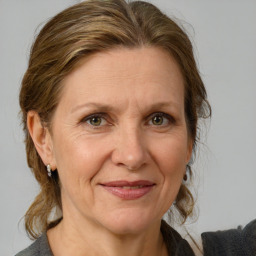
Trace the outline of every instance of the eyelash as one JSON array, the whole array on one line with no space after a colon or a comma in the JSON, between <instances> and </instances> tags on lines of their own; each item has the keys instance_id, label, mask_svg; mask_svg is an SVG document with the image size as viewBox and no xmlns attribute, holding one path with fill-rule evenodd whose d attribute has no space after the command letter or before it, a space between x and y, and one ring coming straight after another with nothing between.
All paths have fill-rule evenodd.
<instances>
[{"instance_id":1,"label":"eyelash","mask_svg":"<svg viewBox=\"0 0 256 256\"><path fill-rule=\"evenodd\" d=\"M87 123L88 126L93 129L99 129L105 126L100 123L97 127L97 125L93 125L90 123L88 122L94 118L99 118L104 120L108 123L107 126L111 126L111 123L109 122L108 121L105 113L97 113L90 115L86 117L81 120L81 123ZM153 125L151 126L160 127L164 127L170 124L175 122L175 119L171 116L168 114L161 112L156 112L152 114L150 114L147 118L146 117L147 123L152 122L154 117L162 117L166 119L168 123L163 125L162 124L158 125L151 124Z\"/></svg>"}]
</instances>

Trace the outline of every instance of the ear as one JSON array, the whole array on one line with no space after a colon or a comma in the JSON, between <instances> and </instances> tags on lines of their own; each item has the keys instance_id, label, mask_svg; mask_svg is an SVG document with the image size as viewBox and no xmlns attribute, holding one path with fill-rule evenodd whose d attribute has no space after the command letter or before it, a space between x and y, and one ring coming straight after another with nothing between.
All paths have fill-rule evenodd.
<instances>
[{"instance_id":1,"label":"ear","mask_svg":"<svg viewBox=\"0 0 256 256\"><path fill-rule=\"evenodd\" d=\"M52 171L56 169L56 165L53 152L53 147L52 138L48 128L44 127L38 114L36 111L29 111L27 115L27 126L31 137L33 141L37 151L45 165L51 164Z\"/></svg>"}]
</instances>

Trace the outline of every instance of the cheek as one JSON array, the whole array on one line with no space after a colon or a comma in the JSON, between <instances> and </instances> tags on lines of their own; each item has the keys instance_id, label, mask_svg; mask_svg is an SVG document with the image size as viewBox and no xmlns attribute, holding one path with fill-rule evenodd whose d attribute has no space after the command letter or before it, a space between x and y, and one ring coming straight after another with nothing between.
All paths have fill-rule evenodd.
<instances>
[{"instance_id":1,"label":"cheek","mask_svg":"<svg viewBox=\"0 0 256 256\"><path fill-rule=\"evenodd\" d=\"M182 171L182 175L184 174L183 172L186 165L188 152L187 142L185 138L178 138L180 137L174 138L168 138L168 136L166 136L166 138L161 142L163 143L158 143L158 146L154 148L155 153L155 157L158 164L161 168L160 169L167 174L171 175L179 172Z\"/></svg>"},{"instance_id":2,"label":"cheek","mask_svg":"<svg viewBox=\"0 0 256 256\"><path fill-rule=\"evenodd\" d=\"M159 195L159 210L160 208L163 215L171 206L177 196L186 168L186 156L187 152L186 141L185 139L180 139L168 137L160 143L155 148L154 153L155 151L154 159L158 166L161 176L161 191Z\"/></svg>"},{"instance_id":3,"label":"cheek","mask_svg":"<svg viewBox=\"0 0 256 256\"><path fill-rule=\"evenodd\" d=\"M158 166L161 173L163 186L163 191L165 195L166 192L168 196L172 197L176 197L178 191L182 181L186 168L187 151L188 151L186 139L182 137L168 137L157 145L159 146L154 148L155 155L153 156Z\"/></svg>"},{"instance_id":4,"label":"cheek","mask_svg":"<svg viewBox=\"0 0 256 256\"><path fill-rule=\"evenodd\" d=\"M55 155L56 163L60 178L62 184L67 182L67 184L71 183L87 183L91 181L101 168L108 154L107 143L103 140L99 140L95 138L89 139L85 136L81 136L75 140L73 137L68 138L61 136L56 137L55 146Z\"/></svg>"}]
</instances>

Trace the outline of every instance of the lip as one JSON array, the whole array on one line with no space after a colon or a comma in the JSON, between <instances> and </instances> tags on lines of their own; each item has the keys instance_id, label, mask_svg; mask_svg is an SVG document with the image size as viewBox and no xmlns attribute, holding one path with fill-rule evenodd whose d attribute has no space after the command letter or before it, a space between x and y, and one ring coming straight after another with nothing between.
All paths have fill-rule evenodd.
<instances>
[{"instance_id":1,"label":"lip","mask_svg":"<svg viewBox=\"0 0 256 256\"><path fill-rule=\"evenodd\" d=\"M121 180L119 181L113 181L101 184L100 185L106 190L112 194L122 199L129 200L134 200L142 197L149 193L156 184L152 182L146 180L130 181Z\"/></svg>"}]
</instances>

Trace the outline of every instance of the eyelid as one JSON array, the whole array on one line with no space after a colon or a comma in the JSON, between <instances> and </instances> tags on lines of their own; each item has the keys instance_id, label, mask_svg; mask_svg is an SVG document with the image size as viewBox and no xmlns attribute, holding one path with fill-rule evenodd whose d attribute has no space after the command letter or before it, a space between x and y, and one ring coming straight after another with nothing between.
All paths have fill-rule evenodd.
<instances>
[{"instance_id":1,"label":"eyelid","mask_svg":"<svg viewBox=\"0 0 256 256\"><path fill-rule=\"evenodd\" d=\"M105 118L106 116L106 114L104 113L98 112L100 113L96 113L90 114L86 116L81 119L81 122L83 122L87 121L92 118L95 117Z\"/></svg>"}]
</instances>

